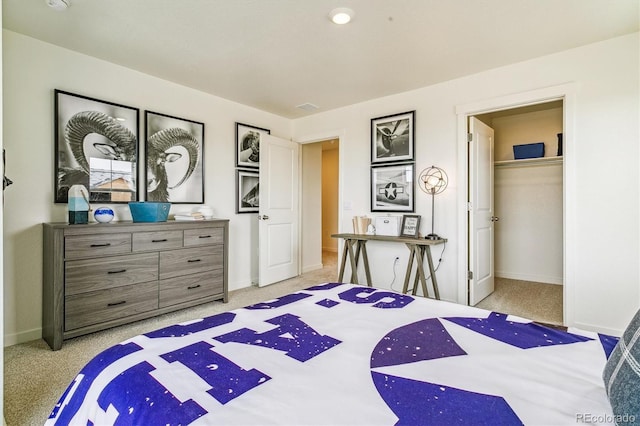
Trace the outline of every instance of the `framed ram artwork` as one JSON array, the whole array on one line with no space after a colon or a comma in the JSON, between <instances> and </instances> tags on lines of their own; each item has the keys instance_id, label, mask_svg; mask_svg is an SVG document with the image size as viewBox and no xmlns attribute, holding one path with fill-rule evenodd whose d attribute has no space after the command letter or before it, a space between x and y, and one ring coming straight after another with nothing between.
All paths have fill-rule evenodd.
<instances>
[{"instance_id":1,"label":"framed ram artwork","mask_svg":"<svg viewBox=\"0 0 640 426\"><path fill-rule=\"evenodd\" d=\"M270 130L236 122L236 167L243 168L259 168L260 162L260 143L263 135L270 134Z\"/></svg>"},{"instance_id":2,"label":"framed ram artwork","mask_svg":"<svg viewBox=\"0 0 640 426\"><path fill-rule=\"evenodd\" d=\"M89 191L91 202L124 203L138 200L139 189L137 175L139 128L139 109L75 94L55 89L54 115L55 131L54 197L56 203L68 203L68 189L74 185L84 185Z\"/></svg>"},{"instance_id":3,"label":"framed ram artwork","mask_svg":"<svg viewBox=\"0 0 640 426\"><path fill-rule=\"evenodd\" d=\"M203 165L204 135L204 123L194 121L149 111L145 111L146 135L145 151L146 161L146 201L169 202L175 204L200 204L204 202L204 169Z\"/></svg>"}]
</instances>

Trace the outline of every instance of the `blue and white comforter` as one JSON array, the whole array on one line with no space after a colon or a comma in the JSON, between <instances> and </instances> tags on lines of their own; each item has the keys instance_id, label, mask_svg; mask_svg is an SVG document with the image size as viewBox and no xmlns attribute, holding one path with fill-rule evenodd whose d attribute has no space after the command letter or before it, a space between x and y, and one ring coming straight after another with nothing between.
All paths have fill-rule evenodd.
<instances>
[{"instance_id":1,"label":"blue and white comforter","mask_svg":"<svg viewBox=\"0 0 640 426\"><path fill-rule=\"evenodd\" d=\"M617 339L577 330L568 333L548 328L520 319L465 306L356 285L327 283L274 300L142 334L106 350L89 362L65 391L46 424L121 425L352 425L549 424L605 423L612 417L600 374Z\"/></svg>"}]
</instances>

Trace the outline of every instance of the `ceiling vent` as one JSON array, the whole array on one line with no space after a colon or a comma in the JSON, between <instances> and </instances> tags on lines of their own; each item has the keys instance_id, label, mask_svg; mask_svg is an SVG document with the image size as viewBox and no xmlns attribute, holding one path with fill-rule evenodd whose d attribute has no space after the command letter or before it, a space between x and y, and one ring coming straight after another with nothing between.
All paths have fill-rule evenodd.
<instances>
[{"instance_id":1,"label":"ceiling vent","mask_svg":"<svg viewBox=\"0 0 640 426\"><path fill-rule=\"evenodd\" d=\"M301 109L307 111L313 111L318 109L319 107L313 104L309 103L306 103L296 106L296 108Z\"/></svg>"},{"instance_id":2,"label":"ceiling vent","mask_svg":"<svg viewBox=\"0 0 640 426\"><path fill-rule=\"evenodd\" d=\"M57 11L63 11L69 8L70 6L71 0L45 0L45 3L51 8Z\"/></svg>"}]
</instances>

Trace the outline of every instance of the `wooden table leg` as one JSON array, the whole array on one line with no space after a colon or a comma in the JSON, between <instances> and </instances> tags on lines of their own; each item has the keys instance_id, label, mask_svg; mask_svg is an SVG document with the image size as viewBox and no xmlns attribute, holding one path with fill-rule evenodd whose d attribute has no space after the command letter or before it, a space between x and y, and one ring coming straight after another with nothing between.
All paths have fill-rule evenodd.
<instances>
[{"instance_id":1,"label":"wooden table leg","mask_svg":"<svg viewBox=\"0 0 640 426\"><path fill-rule=\"evenodd\" d=\"M361 239L360 243L362 250L361 249L363 260L363 262L367 284L370 287L372 287L372 283L370 271L369 266L368 257L366 249L366 241Z\"/></svg>"},{"instance_id":2,"label":"wooden table leg","mask_svg":"<svg viewBox=\"0 0 640 426\"><path fill-rule=\"evenodd\" d=\"M348 246L348 250L351 267L351 283L356 284L358 284L357 271L357 265L356 260L353 249L353 243L358 241L356 240L349 240Z\"/></svg>"},{"instance_id":3,"label":"wooden table leg","mask_svg":"<svg viewBox=\"0 0 640 426\"><path fill-rule=\"evenodd\" d=\"M348 250L349 240L345 239L344 244L341 262L338 279L338 282L344 282L343 280L345 269L346 262L348 254Z\"/></svg>"},{"instance_id":4,"label":"wooden table leg","mask_svg":"<svg viewBox=\"0 0 640 426\"><path fill-rule=\"evenodd\" d=\"M425 247L429 269L431 275L431 279L434 291L435 298L440 301L440 298L437 280L436 278L436 274L434 269L430 246L425 246Z\"/></svg>"},{"instance_id":5,"label":"wooden table leg","mask_svg":"<svg viewBox=\"0 0 640 426\"><path fill-rule=\"evenodd\" d=\"M424 272L423 254L423 250L418 246L414 247L418 272L421 283L422 288L424 297L429 297L427 288L426 283L426 278Z\"/></svg>"},{"instance_id":6,"label":"wooden table leg","mask_svg":"<svg viewBox=\"0 0 640 426\"><path fill-rule=\"evenodd\" d=\"M408 287L412 270L413 264L413 259L414 253L412 245L408 244L406 244L410 251L404 283L402 293L405 294L408 292Z\"/></svg>"}]
</instances>

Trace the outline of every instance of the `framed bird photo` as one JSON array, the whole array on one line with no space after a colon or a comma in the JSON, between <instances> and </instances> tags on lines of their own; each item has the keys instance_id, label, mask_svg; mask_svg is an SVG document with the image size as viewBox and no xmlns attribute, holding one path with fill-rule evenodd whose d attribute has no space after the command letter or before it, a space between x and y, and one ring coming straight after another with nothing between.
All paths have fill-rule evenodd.
<instances>
[{"instance_id":1,"label":"framed bird photo","mask_svg":"<svg viewBox=\"0 0 640 426\"><path fill-rule=\"evenodd\" d=\"M414 161L415 110L403 113L375 118L371 120L371 164L406 161Z\"/></svg>"},{"instance_id":2,"label":"framed bird photo","mask_svg":"<svg viewBox=\"0 0 640 426\"><path fill-rule=\"evenodd\" d=\"M149 111L145 111L146 133L145 153L146 157L146 201L169 202L175 204L204 204L204 123L194 121Z\"/></svg>"},{"instance_id":3,"label":"framed bird photo","mask_svg":"<svg viewBox=\"0 0 640 426\"><path fill-rule=\"evenodd\" d=\"M259 168L260 162L260 143L263 135L270 134L270 130L236 122L236 167L243 168Z\"/></svg>"},{"instance_id":4,"label":"framed bird photo","mask_svg":"<svg viewBox=\"0 0 640 426\"><path fill-rule=\"evenodd\" d=\"M415 176L414 163L408 164L397 164L374 167L371 168L371 212L414 212L414 186Z\"/></svg>"}]
</instances>

